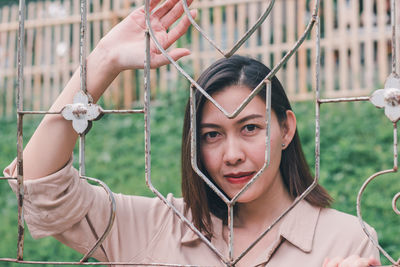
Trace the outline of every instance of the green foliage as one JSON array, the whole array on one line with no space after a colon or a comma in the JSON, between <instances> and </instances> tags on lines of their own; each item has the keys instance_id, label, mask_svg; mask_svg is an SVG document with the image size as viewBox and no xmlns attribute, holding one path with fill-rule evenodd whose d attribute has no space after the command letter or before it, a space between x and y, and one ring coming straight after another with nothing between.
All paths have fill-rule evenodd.
<instances>
[{"instance_id":1,"label":"green foliage","mask_svg":"<svg viewBox=\"0 0 400 267\"><path fill-rule=\"evenodd\" d=\"M393 126L383 114L383 110L378 110L369 103L345 103L343 104L324 104L321 108L321 162L320 181L328 190L335 199L334 208L356 215L356 196L361 186L368 177L378 171L393 168ZM95 123L87 138L87 175L101 179L107 183L113 191L128 194L153 195L145 185L144 138L144 122L143 113L133 115L108 115ZM188 92L179 90L177 94L164 95L151 109L151 175L153 183L165 196L169 191L180 197L180 142L185 100ZM380 176L368 186L363 197L363 204L362 208L364 219L376 229L379 235L380 243L396 259L400 256L397 249L399 232L399 220L390 207L392 198L400 189L397 174ZM5 181L0 181L0 257L15 257L17 234L16 224L17 208L15 197ZM74 261L79 260L79 255L51 238L33 240L26 231L25 254L27 260L51 260ZM311 103L295 103L294 108L298 121L298 128L310 166L314 169L315 131L315 105ZM3 119L0 123L0 166L4 167L16 156L16 124L14 119L7 120ZM24 123L24 136L31 136L39 121L27 118ZM75 152L75 165L78 158Z\"/></svg>"},{"instance_id":2,"label":"green foliage","mask_svg":"<svg viewBox=\"0 0 400 267\"><path fill-rule=\"evenodd\" d=\"M330 193L335 200L333 207L344 212L356 215L356 200L358 192L367 178L379 171L393 168L393 125L384 115L383 110L378 110L368 102L365 103L353 103L325 104L321 106L321 128L320 133L321 137L320 154L320 182ZM362 198L362 218L377 230L381 246L386 249L395 259L400 257L399 251L395 249L398 244L397 237L400 233L399 228L399 218L391 208L391 201L395 194L400 191L400 185L397 173L378 177L368 185ZM298 129L303 143L303 147L309 163L313 169L315 165L315 105L311 103L297 103L294 108L298 121Z\"/></svg>"}]
</instances>

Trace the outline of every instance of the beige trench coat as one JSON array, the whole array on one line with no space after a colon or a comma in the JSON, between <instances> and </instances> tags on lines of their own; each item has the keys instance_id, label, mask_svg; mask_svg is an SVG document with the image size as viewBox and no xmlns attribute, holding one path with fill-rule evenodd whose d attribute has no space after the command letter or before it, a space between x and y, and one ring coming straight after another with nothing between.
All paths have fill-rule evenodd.
<instances>
[{"instance_id":1,"label":"beige trench coat","mask_svg":"<svg viewBox=\"0 0 400 267\"><path fill-rule=\"evenodd\" d=\"M191 264L201 266L224 266L219 258L159 199L115 194L117 210L114 226L103 244L103 248L96 251L94 257L101 261L119 262ZM63 169L49 176L25 182L25 219L31 234L35 239L51 235L68 246L82 253L86 253L96 241L93 230L99 235L104 232L110 213L110 205L107 195L102 188L88 184L85 180L80 179L77 172L70 161ZM372 244L362 230L356 217L331 209L315 207L302 200L283 220L279 226L278 237L271 247L265 248L265 252L255 261L255 266L288 267L296 266L321 267L325 257L345 257L355 254L366 257L379 257L378 251ZM212 218L215 235L210 242L224 255L228 255L228 246L222 235L223 222L214 216ZM166 198L182 212L184 205L182 198L175 198L171 194ZM16 166L15 161L3 171L6 176L11 176ZM16 181L10 181L11 188L16 192ZM370 229L376 237L375 230ZM89 226L89 220L94 229Z\"/></svg>"}]
</instances>

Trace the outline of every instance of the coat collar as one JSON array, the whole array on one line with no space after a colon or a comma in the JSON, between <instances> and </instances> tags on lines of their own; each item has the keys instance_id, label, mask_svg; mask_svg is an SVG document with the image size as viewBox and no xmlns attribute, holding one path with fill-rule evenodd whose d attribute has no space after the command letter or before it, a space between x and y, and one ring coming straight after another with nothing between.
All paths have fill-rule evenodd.
<instances>
[{"instance_id":1,"label":"coat collar","mask_svg":"<svg viewBox=\"0 0 400 267\"><path fill-rule=\"evenodd\" d=\"M303 251L307 253L311 251L313 243L316 227L320 212L321 208L313 206L306 201L302 199L287 215L284 219L280 228L279 232L281 237L282 237L289 242Z\"/></svg>"},{"instance_id":2,"label":"coat collar","mask_svg":"<svg viewBox=\"0 0 400 267\"><path fill-rule=\"evenodd\" d=\"M321 208L313 206L303 199L283 218L282 224L280 225L278 238L286 240L301 250L307 253L311 251L314 239L315 231ZM212 240L212 242L218 250L219 249L225 250L226 245L223 239L222 234L223 225L221 220L213 215L210 216L213 224L215 234ZM183 245L192 245L193 242L200 241L200 238L191 230L187 226L182 234L181 243Z\"/></svg>"}]
</instances>

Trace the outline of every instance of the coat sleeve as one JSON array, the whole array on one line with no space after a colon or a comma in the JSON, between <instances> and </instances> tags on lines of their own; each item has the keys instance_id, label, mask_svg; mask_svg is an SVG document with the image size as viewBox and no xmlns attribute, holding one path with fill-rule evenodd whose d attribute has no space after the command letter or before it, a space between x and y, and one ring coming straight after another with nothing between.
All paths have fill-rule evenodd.
<instances>
[{"instance_id":1,"label":"coat sleeve","mask_svg":"<svg viewBox=\"0 0 400 267\"><path fill-rule=\"evenodd\" d=\"M33 180L24 181L24 217L30 232L33 238L41 238L47 236L53 236L58 240L84 255L94 245L98 237L102 235L107 226L111 212L110 200L106 192L103 188L89 184L86 180L80 178L76 169L72 167L72 160L66 166L57 172L48 176ZM120 194L113 194L116 202L116 217L111 231L102 245L95 253L93 257L101 261L123 261L140 260L145 257L149 242L164 228L165 218L169 214L168 209L159 199L134 196L128 196ZM16 160L4 170L4 175L10 177L16 166ZM17 192L17 184L15 180L9 180L10 185L14 192Z\"/></svg>"},{"instance_id":2,"label":"coat sleeve","mask_svg":"<svg viewBox=\"0 0 400 267\"><path fill-rule=\"evenodd\" d=\"M359 244L354 253L355 255L359 255L360 257L364 257L368 258L372 256L373 257L379 260L380 258L379 250L377 249L367 235L365 234L363 239ZM373 239L377 242L378 242L378 238L375 229L367 225L368 230L371 234Z\"/></svg>"}]
</instances>

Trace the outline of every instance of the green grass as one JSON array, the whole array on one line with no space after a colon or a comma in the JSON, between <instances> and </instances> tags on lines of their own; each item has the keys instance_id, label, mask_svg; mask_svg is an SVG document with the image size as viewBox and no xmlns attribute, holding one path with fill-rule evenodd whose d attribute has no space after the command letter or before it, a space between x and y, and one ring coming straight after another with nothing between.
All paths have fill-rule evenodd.
<instances>
[{"instance_id":1,"label":"green grass","mask_svg":"<svg viewBox=\"0 0 400 267\"><path fill-rule=\"evenodd\" d=\"M383 110L378 110L369 103L344 103L342 104L324 104L321 108L321 162L320 181L328 190L335 199L334 208L356 215L356 196L363 182L371 175L379 171L393 167L393 126L383 114ZM134 115L108 115L96 122L87 136L87 175L101 179L108 184L114 192L152 196L151 191L145 186L144 163L144 123L142 114ZM152 182L163 195L171 192L180 197L180 140L186 92L176 94L166 95L152 108L151 165ZM400 189L398 173L379 177L368 186L363 197L362 209L365 220L376 228L382 246L396 259L400 257L398 249L399 223L399 216L395 215L391 207L391 200ZM15 257L17 236L16 219L17 214L15 197L5 181L0 181L0 257ZM33 241L26 230L25 257L30 260L48 260L75 261L79 259L79 255L51 238ZM313 103L295 103L294 108L298 121L298 127L309 164L314 168L315 132L315 108ZM15 119L1 119L0 124L0 167L4 167L16 156L16 128ZM24 121L24 136L31 136L40 119L29 117Z\"/></svg>"}]
</instances>

